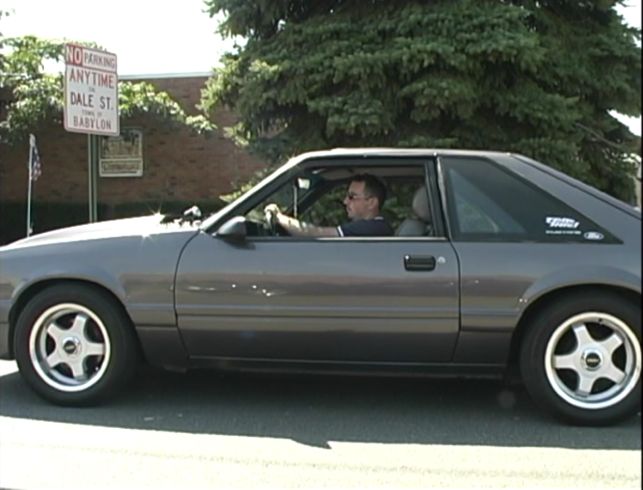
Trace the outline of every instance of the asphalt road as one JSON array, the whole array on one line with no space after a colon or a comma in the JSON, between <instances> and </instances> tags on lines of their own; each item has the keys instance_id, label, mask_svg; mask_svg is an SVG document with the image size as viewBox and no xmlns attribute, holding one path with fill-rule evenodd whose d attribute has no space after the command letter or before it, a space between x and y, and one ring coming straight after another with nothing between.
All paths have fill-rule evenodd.
<instances>
[{"instance_id":1,"label":"asphalt road","mask_svg":"<svg viewBox=\"0 0 643 490\"><path fill-rule=\"evenodd\" d=\"M174 374L148 370L141 373L128 391L105 406L80 409L55 407L37 398L22 382L12 362L0 361L0 487L37 489L164 488L469 488L641 488L641 415L612 428L586 428L565 426L540 414L522 390L509 391L497 382L486 381L218 375L214 373Z\"/></svg>"}]
</instances>

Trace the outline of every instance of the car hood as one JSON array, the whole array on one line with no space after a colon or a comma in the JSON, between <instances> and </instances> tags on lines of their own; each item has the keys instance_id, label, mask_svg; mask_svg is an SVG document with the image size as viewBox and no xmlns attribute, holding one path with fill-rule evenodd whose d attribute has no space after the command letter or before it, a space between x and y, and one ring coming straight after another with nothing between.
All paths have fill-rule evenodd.
<instances>
[{"instance_id":1,"label":"car hood","mask_svg":"<svg viewBox=\"0 0 643 490\"><path fill-rule=\"evenodd\" d=\"M148 216L113 220L64 228L38 234L28 238L22 239L0 248L0 250L8 250L59 243L64 243L122 237L146 237L161 234L183 232L193 232L198 229L197 225L187 222L181 222L177 220L167 223L163 223L164 215L160 214L155 214Z\"/></svg>"}]
</instances>

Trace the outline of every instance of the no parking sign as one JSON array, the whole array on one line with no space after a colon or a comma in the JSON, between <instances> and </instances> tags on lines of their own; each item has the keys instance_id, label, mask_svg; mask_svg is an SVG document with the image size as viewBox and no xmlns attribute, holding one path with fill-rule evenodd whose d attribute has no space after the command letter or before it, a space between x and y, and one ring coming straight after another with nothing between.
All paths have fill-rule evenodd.
<instances>
[{"instance_id":1,"label":"no parking sign","mask_svg":"<svg viewBox=\"0 0 643 490\"><path fill-rule=\"evenodd\" d=\"M65 47L65 87L64 126L67 131L100 135L119 136L117 58L115 54L68 43Z\"/></svg>"}]
</instances>

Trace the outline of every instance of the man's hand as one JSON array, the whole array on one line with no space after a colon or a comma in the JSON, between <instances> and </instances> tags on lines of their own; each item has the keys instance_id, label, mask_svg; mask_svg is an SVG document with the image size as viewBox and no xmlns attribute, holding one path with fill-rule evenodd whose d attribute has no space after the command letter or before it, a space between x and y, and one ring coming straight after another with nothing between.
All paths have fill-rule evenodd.
<instances>
[{"instance_id":1,"label":"man's hand","mask_svg":"<svg viewBox=\"0 0 643 490\"><path fill-rule=\"evenodd\" d=\"M276 225L279 224L279 220L280 210L277 204L271 203L264 207L264 215L268 226L272 234L276 234Z\"/></svg>"},{"instance_id":2,"label":"man's hand","mask_svg":"<svg viewBox=\"0 0 643 490\"><path fill-rule=\"evenodd\" d=\"M271 203L264 207L264 212L266 216L270 215L272 217L276 217L277 215L281 213L280 209L278 205L274 203Z\"/></svg>"}]
</instances>

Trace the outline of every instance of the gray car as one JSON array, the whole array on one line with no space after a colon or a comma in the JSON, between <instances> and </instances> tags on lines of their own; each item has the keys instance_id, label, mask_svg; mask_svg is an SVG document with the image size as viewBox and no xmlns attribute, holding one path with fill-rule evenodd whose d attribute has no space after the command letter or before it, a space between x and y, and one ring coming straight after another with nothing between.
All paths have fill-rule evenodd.
<instances>
[{"instance_id":1,"label":"gray car","mask_svg":"<svg viewBox=\"0 0 643 490\"><path fill-rule=\"evenodd\" d=\"M387 375L430 375L520 377L535 402L557 417L573 423L597 425L620 421L641 409L641 213L637 209L531 159L517 154L450 150L340 149L299 155L221 211L200 221L195 211L178 218L158 215L97 223L43 233L0 248L0 358L16 360L24 380L42 397L61 405L91 404L110 397L133 376L139 360L169 369L196 368L286 370ZM342 200L353 175L371 173L387 186L388 194L382 213L396 233L392 236L314 238L290 236L263 213L267 204L274 203L291 216L322 226L336 226L346 219Z\"/></svg>"}]
</instances>

